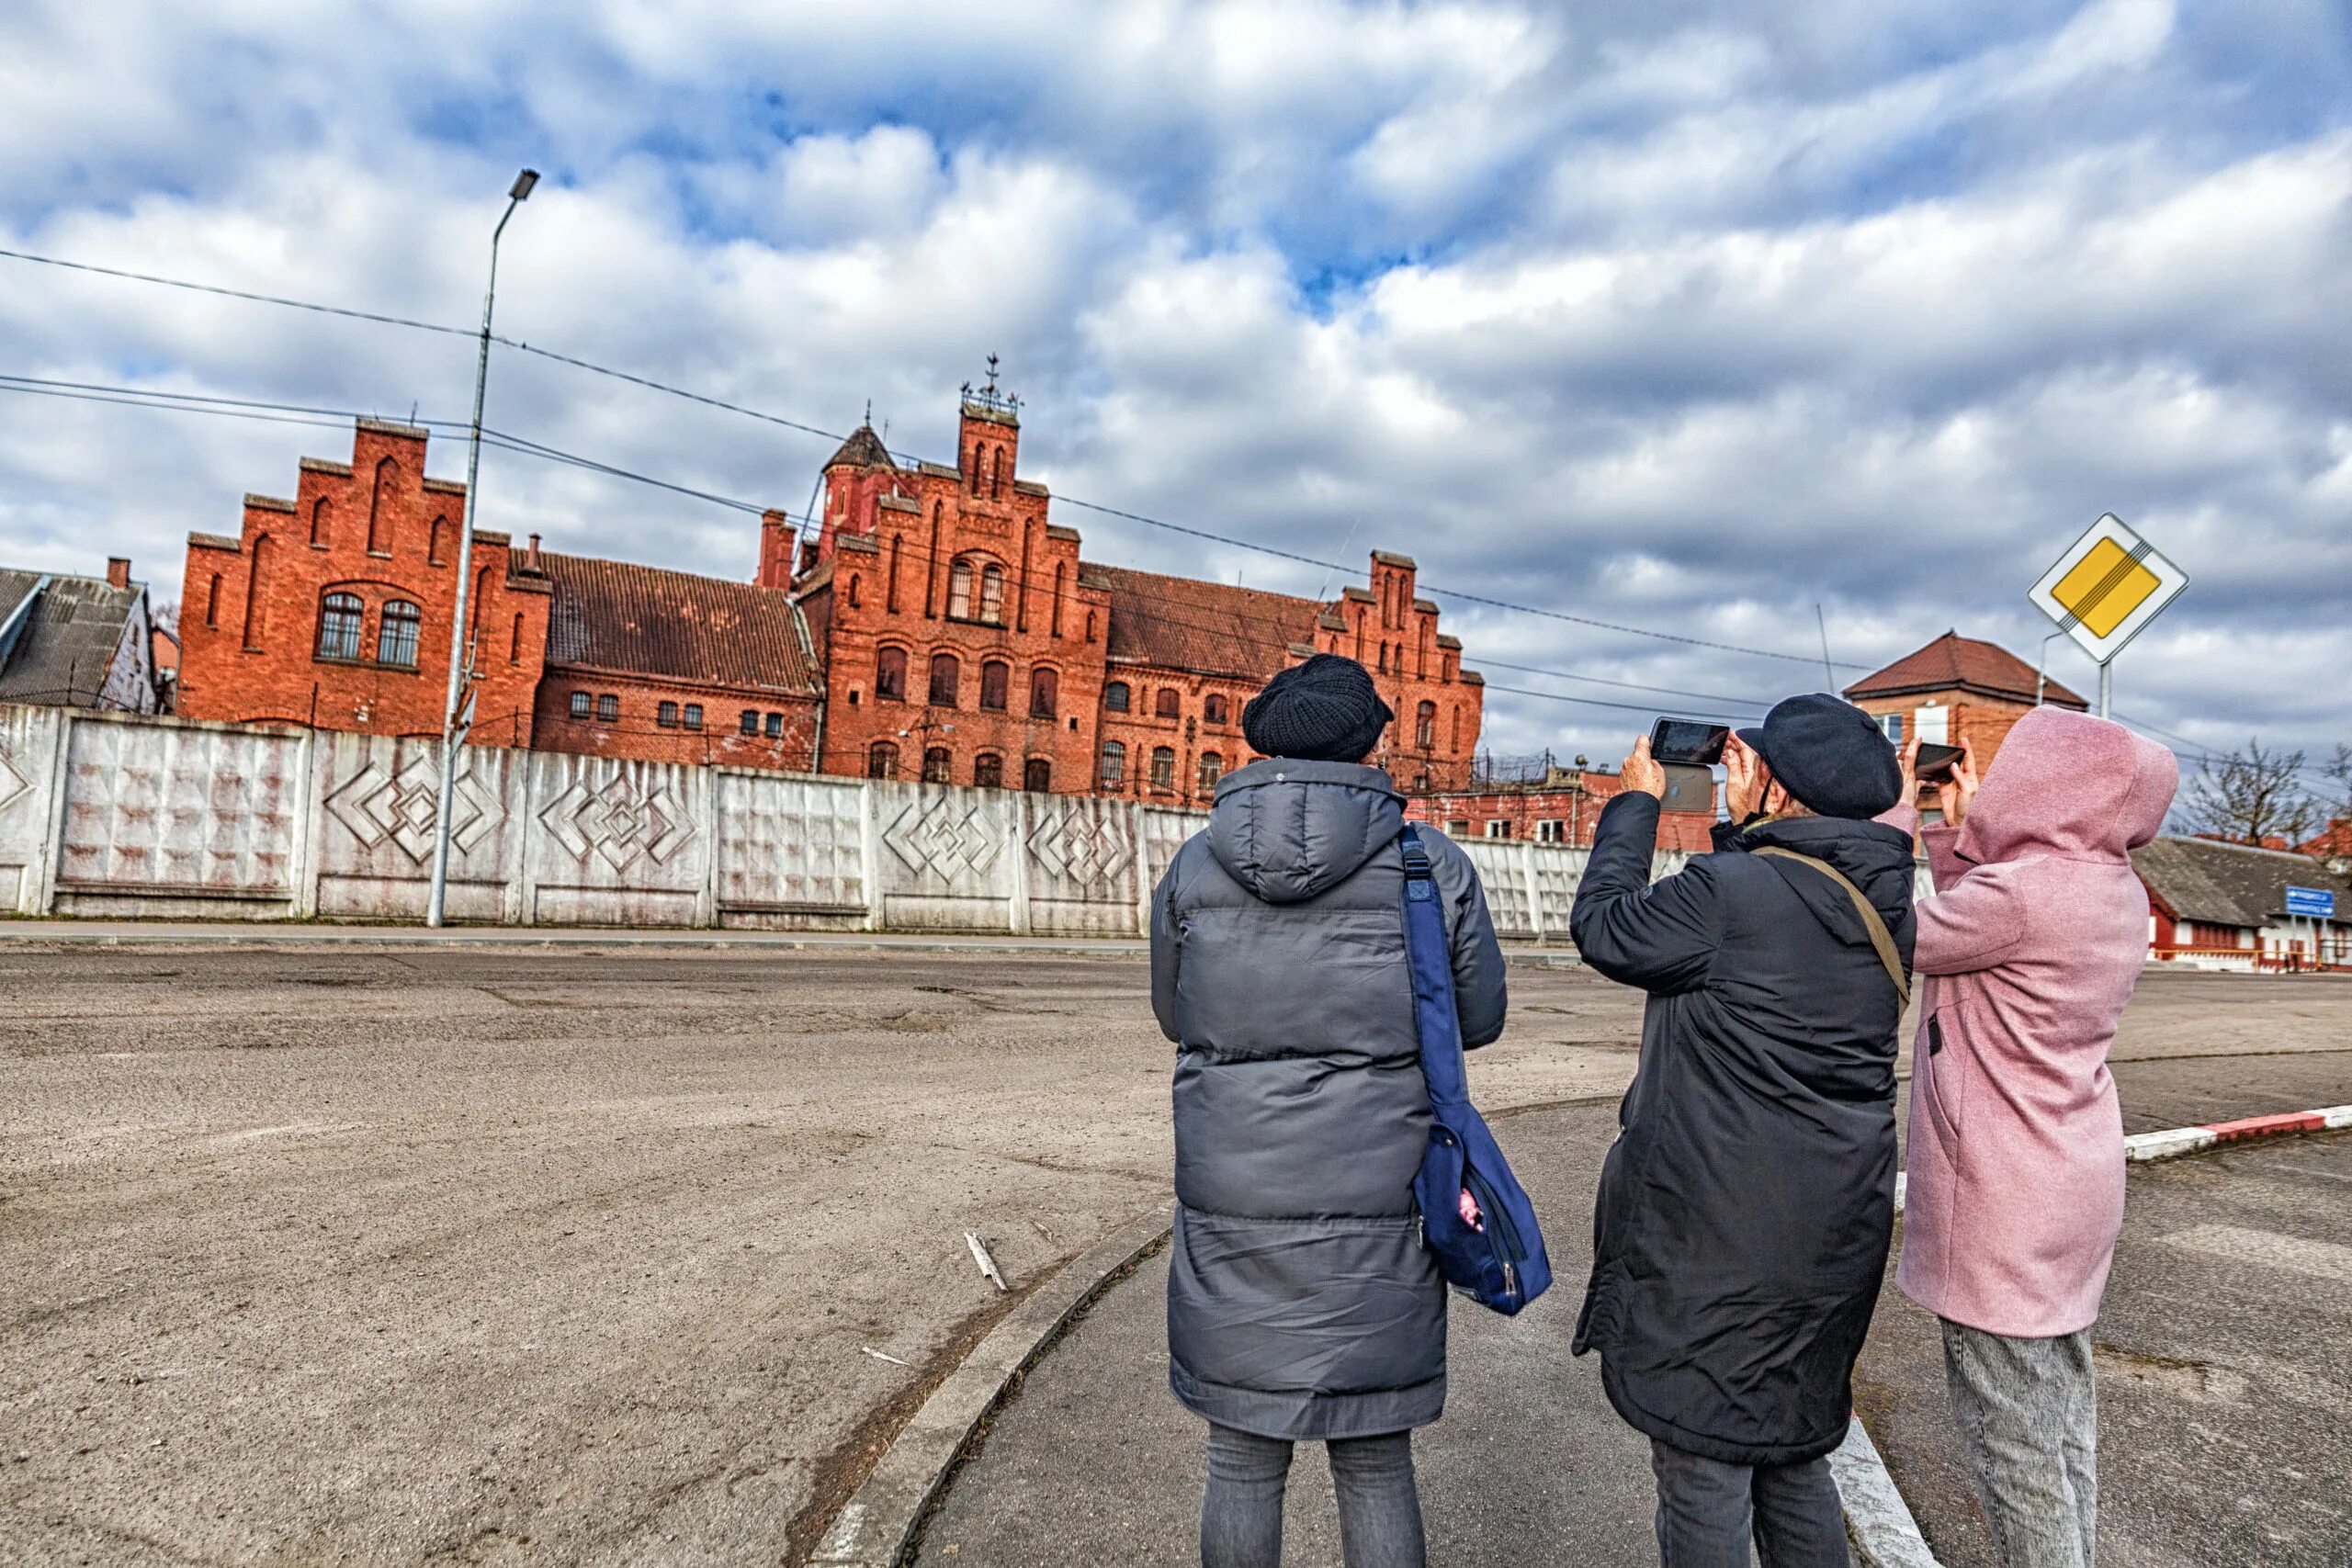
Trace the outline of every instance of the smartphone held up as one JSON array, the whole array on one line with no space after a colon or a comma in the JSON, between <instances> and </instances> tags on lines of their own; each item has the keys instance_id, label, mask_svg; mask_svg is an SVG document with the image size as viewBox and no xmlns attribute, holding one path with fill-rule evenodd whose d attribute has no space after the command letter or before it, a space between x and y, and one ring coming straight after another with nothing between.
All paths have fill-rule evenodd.
<instances>
[{"instance_id":1,"label":"smartphone held up","mask_svg":"<svg viewBox=\"0 0 2352 1568\"><path fill-rule=\"evenodd\" d=\"M1694 720L1663 717L1655 724L1650 738L1650 756L1662 769L1665 782L1660 803L1666 810L1712 812L1715 805L1712 767L1721 761L1730 737L1729 726Z\"/></svg>"}]
</instances>

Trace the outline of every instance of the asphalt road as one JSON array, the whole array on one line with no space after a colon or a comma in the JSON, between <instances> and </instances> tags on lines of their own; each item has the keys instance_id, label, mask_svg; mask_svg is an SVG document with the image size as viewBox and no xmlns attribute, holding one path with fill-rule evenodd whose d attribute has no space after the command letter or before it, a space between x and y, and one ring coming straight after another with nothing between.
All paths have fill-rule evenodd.
<instances>
[{"instance_id":1,"label":"asphalt road","mask_svg":"<svg viewBox=\"0 0 2352 1568\"><path fill-rule=\"evenodd\" d=\"M1160 1199L1168 1180L1167 1047L1150 1020L1142 964L999 956L330 949L46 951L7 946L0 957L0 1563L324 1562L774 1563L805 1544L897 1423L1009 1304L976 1269L963 1233L978 1232L1018 1291ZM1552 1100L1612 1089L1626 1074L1634 1009L1612 988L1541 971L1514 975L1523 1009L1513 1040L1486 1055L1488 1091L1502 1100Z\"/></svg>"},{"instance_id":2,"label":"asphalt road","mask_svg":"<svg viewBox=\"0 0 2352 1568\"><path fill-rule=\"evenodd\" d=\"M1009 1304L974 1267L963 1232L983 1235L1017 1292L1165 1195L1168 1050L1151 1023L1137 961L899 952L859 954L330 946L56 949L9 943L0 959L0 1563L774 1562L797 1552L908 1411ZM2352 987L2318 981L2165 976L2151 979L2126 1026L2125 1102L2177 1121L2352 1098L2343 1086ZM1476 1060L1473 1089L1488 1107L1571 1102L1620 1090L1632 1067L1639 998L1581 972L1514 969L1511 1031Z\"/></svg>"},{"instance_id":3,"label":"asphalt road","mask_svg":"<svg viewBox=\"0 0 2352 1568\"><path fill-rule=\"evenodd\" d=\"M2175 1568L2177 1564L2344 1568L2352 1559L2352 1135L2338 1134L2233 1148L2133 1169L2125 1229L2094 1344L2101 1408L2101 1563L2104 1568ZM1997 1568L1950 1424L1934 1321L1923 1312L1883 1308L1862 1369L1859 1400L1894 1475L1945 1568Z\"/></svg>"}]
</instances>

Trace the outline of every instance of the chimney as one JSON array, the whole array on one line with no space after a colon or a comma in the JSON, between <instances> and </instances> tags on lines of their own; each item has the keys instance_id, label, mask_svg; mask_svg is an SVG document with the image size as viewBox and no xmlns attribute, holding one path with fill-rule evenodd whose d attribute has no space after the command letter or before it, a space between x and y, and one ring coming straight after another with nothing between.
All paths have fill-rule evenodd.
<instances>
[{"instance_id":1,"label":"chimney","mask_svg":"<svg viewBox=\"0 0 2352 1568\"><path fill-rule=\"evenodd\" d=\"M109 558L107 561L107 580L110 586L119 589L127 589L130 584L130 560L127 558Z\"/></svg>"},{"instance_id":2,"label":"chimney","mask_svg":"<svg viewBox=\"0 0 2352 1568\"><path fill-rule=\"evenodd\" d=\"M526 570L534 572L542 571L541 548L541 536L536 532L528 535L528 546L526 558Z\"/></svg>"}]
</instances>

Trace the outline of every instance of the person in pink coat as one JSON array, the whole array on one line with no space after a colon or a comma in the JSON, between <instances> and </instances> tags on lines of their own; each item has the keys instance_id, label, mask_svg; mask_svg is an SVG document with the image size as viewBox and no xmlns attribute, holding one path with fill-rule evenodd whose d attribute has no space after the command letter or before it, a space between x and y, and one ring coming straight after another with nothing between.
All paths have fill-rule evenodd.
<instances>
[{"instance_id":1,"label":"person in pink coat","mask_svg":"<svg viewBox=\"0 0 2352 1568\"><path fill-rule=\"evenodd\" d=\"M2127 853L2155 837L2178 785L2173 753L2113 723L2061 708L2038 707L2016 723L1979 786L1970 753L1939 791L1945 821L1923 831L1937 894L1917 903L1917 972L1924 980L1913 1062L1900 1291L1941 1319L1949 1393L1975 1485L2005 1568L2092 1568L2095 1557L2097 1416L2090 1340L2123 1217L2125 1165L2118 1093L2105 1063L2119 1021L2148 955L2150 904Z\"/></svg>"}]
</instances>

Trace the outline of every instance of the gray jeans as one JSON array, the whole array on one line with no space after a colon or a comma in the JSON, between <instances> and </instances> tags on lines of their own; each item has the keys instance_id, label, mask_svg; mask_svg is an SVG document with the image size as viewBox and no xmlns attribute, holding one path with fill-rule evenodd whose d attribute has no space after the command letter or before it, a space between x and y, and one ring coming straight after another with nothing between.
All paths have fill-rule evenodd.
<instances>
[{"instance_id":1,"label":"gray jeans","mask_svg":"<svg viewBox=\"0 0 2352 1568\"><path fill-rule=\"evenodd\" d=\"M1663 1568L1749 1568L1751 1536L1763 1568L1848 1568L1850 1561L1841 1503L1826 1458L1792 1465L1751 1466L1713 1461L1652 1438L1652 1465L1657 1491L1656 1534Z\"/></svg>"},{"instance_id":2,"label":"gray jeans","mask_svg":"<svg viewBox=\"0 0 2352 1568\"><path fill-rule=\"evenodd\" d=\"M1201 1553L1204 1568L1277 1568L1281 1561L1283 1499L1294 1444L1210 1424L1207 1453L1207 1478L1201 1514ZM1329 1441L1325 1446L1336 1493L1344 1568L1424 1568L1424 1539L1408 1432Z\"/></svg>"},{"instance_id":3,"label":"gray jeans","mask_svg":"<svg viewBox=\"0 0 2352 1568\"><path fill-rule=\"evenodd\" d=\"M2095 1568L2097 1522L2097 1400L2088 1330L2052 1338L2020 1338L1990 1334L1945 1320L1942 1324L1948 1388L1973 1481L1989 1523L1996 1551L2004 1568Z\"/></svg>"}]
</instances>

